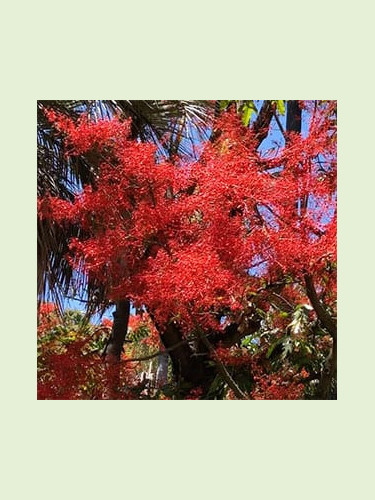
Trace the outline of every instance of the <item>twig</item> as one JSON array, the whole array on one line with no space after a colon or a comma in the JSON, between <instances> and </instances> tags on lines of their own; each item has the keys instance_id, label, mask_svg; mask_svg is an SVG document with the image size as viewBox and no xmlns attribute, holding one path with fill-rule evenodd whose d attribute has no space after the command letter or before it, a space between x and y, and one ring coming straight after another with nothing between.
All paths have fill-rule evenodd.
<instances>
[{"instance_id":1,"label":"twig","mask_svg":"<svg viewBox=\"0 0 375 500\"><path fill-rule=\"evenodd\" d=\"M284 302L292 312L294 309L294 307L289 301L279 294L274 292L271 294L275 296Z\"/></svg>"},{"instance_id":2,"label":"twig","mask_svg":"<svg viewBox=\"0 0 375 500\"><path fill-rule=\"evenodd\" d=\"M229 373L224 365L217 355L214 348L205 335L202 334L199 327L197 331L199 337L207 348L210 353L214 358L218 369L223 378L226 382L228 386L232 389L237 399L249 399L236 383Z\"/></svg>"},{"instance_id":3,"label":"twig","mask_svg":"<svg viewBox=\"0 0 375 500\"><path fill-rule=\"evenodd\" d=\"M277 124L284 138L285 141L286 139L285 132L280 121L279 117L277 115L276 111L274 111L274 117Z\"/></svg>"}]
</instances>

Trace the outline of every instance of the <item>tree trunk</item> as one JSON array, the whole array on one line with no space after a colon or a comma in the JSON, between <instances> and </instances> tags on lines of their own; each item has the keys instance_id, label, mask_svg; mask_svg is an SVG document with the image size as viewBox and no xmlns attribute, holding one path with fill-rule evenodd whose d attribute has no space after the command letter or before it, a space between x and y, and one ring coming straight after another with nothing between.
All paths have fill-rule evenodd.
<instances>
[{"instance_id":1,"label":"tree trunk","mask_svg":"<svg viewBox=\"0 0 375 500\"><path fill-rule=\"evenodd\" d=\"M337 396L333 396L332 385L333 380L336 379L337 373L337 340L333 339L332 353L329 359L326 360L326 364L323 371L317 391L316 395L316 399L322 400L337 399Z\"/></svg>"},{"instance_id":2,"label":"tree trunk","mask_svg":"<svg viewBox=\"0 0 375 500\"><path fill-rule=\"evenodd\" d=\"M298 100L288 100L287 103L286 129L289 132L294 132L301 133L301 122L302 112Z\"/></svg>"},{"instance_id":3,"label":"tree trunk","mask_svg":"<svg viewBox=\"0 0 375 500\"><path fill-rule=\"evenodd\" d=\"M127 332L130 310L130 300L122 300L116 303L116 310L113 314L114 320L111 335L109 341L103 354L106 367L106 385L103 396L103 399L118 399L118 391L120 384L120 363L123 346Z\"/></svg>"},{"instance_id":4,"label":"tree trunk","mask_svg":"<svg viewBox=\"0 0 375 500\"><path fill-rule=\"evenodd\" d=\"M181 330L177 324L170 322L164 330L157 327L161 334L160 337L165 348L169 350L169 354L172 362L172 368L175 379L179 387L180 398L188 394L191 389L199 387L205 392L208 390L215 376L215 371L213 367L208 365L208 352L196 353L183 336Z\"/></svg>"},{"instance_id":5,"label":"tree trunk","mask_svg":"<svg viewBox=\"0 0 375 500\"><path fill-rule=\"evenodd\" d=\"M321 324L329 333L333 340L332 352L330 356L326 361L317 391L316 395L316 399L331 399L331 394L332 382L337 376L337 328L336 321L331 316L318 296L314 284L312 277L306 274L305 279L307 294Z\"/></svg>"}]
</instances>

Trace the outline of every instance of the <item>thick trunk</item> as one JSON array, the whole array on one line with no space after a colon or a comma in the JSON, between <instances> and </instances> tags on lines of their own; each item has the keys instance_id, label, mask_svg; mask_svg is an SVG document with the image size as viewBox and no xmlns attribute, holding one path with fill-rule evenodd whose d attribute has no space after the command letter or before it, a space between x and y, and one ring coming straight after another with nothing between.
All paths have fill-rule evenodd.
<instances>
[{"instance_id":1,"label":"thick trunk","mask_svg":"<svg viewBox=\"0 0 375 500\"><path fill-rule=\"evenodd\" d=\"M129 300L123 300L116 303L116 310L113 314L114 320L111 335L109 341L103 354L106 366L106 384L103 396L103 399L118 399L118 391L120 384L120 363L123 346L127 332L130 310L130 304Z\"/></svg>"},{"instance_id":2,"label":"thick trunk","mask_svg":"<svg viewBox=\"0 0 375 500\"><path fill-rule=\"evenodd\" d=\"M130 310L130 304L129 300L123 300L116 303L116 310L113 314L114 320L110 339L106 348L105 353L105 358L111 357L119 361L121 357L121 353L127 332Z\"/></svg>"},{"instance_id":3,"label":"thick trunk","mask_svg":"<svg viewBox=\"0 0 375 500\"><path fill-rule=\"evenodd\" d=\"M309 299L322 325L330 334L333 340L332 351L330 357L326 361L326 365L323 370L316 396L316 399L330 399L332 384L333 380L337 378L337 325L335 319L331 316L318 296L314 284L312 277L309 275L305 276L306 289Z\"/></svg>"},{"instance_id":4,"label":"thick trunk","mask_svg":"<svg viewBox=\"0 0 375 500\"><path fill-rule=\"evenodd\" d=\"M172 367L174 376L180 388L181 396L188 393L191 389L199 387L205 392L211 384L215 375L215 371L212 366L208 366L208 353L202 353L198 356L189 343L185 341L179 326L172 322L167 325L165 329L158 329L161 333L161 340L165 348L169 350L169 354L172 362Z\"/></svg>"},{"instance_id":5,"label":"thick trunk","mask_svg":"<svg viewBox=\"0 0 375 500\"><path fill-rule=\"evenodd\" d=\"M202 397L204 398L208 391L215 377L219 373L232 389L233 382L219 360L214 357L214 347L219 344L224 347L229 347L240 341L242 337L255 332L259 327L259 322L250 320L240 332L238 324L232 324L227 327L224 332L211 333L209 342L202 333L194 340L194 349L184 338L179 325L175 323L171 323L164 329L157 325L163 345L168 351L172 362L172 366L174 377L180 388L180 397L184 396L192 389L200 388L203 392ZM239 399L243 399L244 395L237 391L240 395ZM212 364L214 362L216 366Z\"/></svg>"},{"instance_id":6,"label":"thick trunk","mask_svg":"<svg viewBox=\"0 0 375 500\"><path fill-rule=\"evenodd\" d=\"M332 382L336 379L337 375L337 343L334 338L331 356L326 360L326 364L322 374L316 395L316 399L322 400L337 399L337 396L333 396L333 392Z\"/></svg>"}]
</instances>

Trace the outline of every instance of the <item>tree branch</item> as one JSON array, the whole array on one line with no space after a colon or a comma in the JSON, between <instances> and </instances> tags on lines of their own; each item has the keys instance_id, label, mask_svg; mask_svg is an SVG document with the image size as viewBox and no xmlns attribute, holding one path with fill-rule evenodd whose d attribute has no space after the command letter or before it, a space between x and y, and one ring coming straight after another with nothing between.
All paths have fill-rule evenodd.
<instances>
[{"instance_id":1,"label":"tree branch","mask_svg":"<svg viewBox=\"0 0 375 500\"><path fill-rule=\"evenodd\" d=\"M285 132L282 125L280 120L278 116L277 115L276 111L274 109L274 117L277 124L284 138L285 141L286 139L286 137Z\"/></svg>"},{"instance_id":2,"label":"tree branch","mask_svg":"<svg viewBox=\"0 0 375 500\"><path fill-rule=\"evenodd\" d=\"M224 365L217 355L214 348L205 335L202 334L199 327L197 331L200 339L214 359L217 366L218 370L227 384L233 391L238 400L249 399L236 383L229 373Z\"/></svg>"},{"instance_id":3,"label":"tree branch","mask_svg":"<svg viewBox=\"0 0 375 500\"><path fill-rule=\"evenodd\" d=\"M274 116L274 107L271 100L265 100L262 105L258 115L256 119L253 124L252 128L257 138L258 148L262 142L267 136L269 131L269 127L273 116Z\"/></svg>"},{"instance_id":4,"label":"tree branch","mask_svg":"<svg viewBox=\"0 0 375 500\"><path fill-rule=\"evenodd\" d=\"M320 300L317 294L313 281L312 276L308 274L304 275L305 280L307 295L319 319L323 325L328 331L334 340L335 342L337 339L337 327L336 323L328 312L323 304Z\"/></svg>"}]
</instances>

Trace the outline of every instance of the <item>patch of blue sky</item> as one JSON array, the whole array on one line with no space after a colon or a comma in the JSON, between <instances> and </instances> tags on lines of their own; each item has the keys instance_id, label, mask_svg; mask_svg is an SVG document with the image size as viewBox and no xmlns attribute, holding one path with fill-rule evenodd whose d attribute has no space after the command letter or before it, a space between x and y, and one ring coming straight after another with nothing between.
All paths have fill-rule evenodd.
<instances>
[{"instance_id":1,"label":"patch of blue sky","mask_svg":"<svg viewBox=\"0 0 375 500\"><path fill-rule=\"evenodd\" d=\"M69 298L65 297L64 299L63 306L64 310L69 310L69 309L82 311L84 314L86 311L87 298L80 299L78 298ZM106 318L112 320L113 320L113 314L116 308L114 304L109 305L103 313L104 314L94 313L90 319L91 323L92 323L97 325L101 323L102 319ZM130 310L130 315L136 315L136 309L131 303Z\"/></svg>"},{"instance_id":2,"label":"patch of blue sky","mask_svg":"<svg viewBox=\"0 0 375 500\"><path fill-rule=\"evenodd\" d=\"M270 125L270 131L267 137L263 141L258 150L263 154L277 153L279 149L285 146L285 139L282 130L286 131L286 111L284 115L278 114L278 121L274 116L272 119ZM301 123L301 133L304 138L308 136L311 114L308 110L302 110ZM258 112L263 103L262 99L254 102ZM251 123L256 120L256 113L254 113L251 118ZM280 128L279 123L281 125L282 131Z\"/></svg>"},{"instance_id":3,"label":"patch of blue sky","mask_svg":"<svg viewBox=\"0 0 375 500\"><path fill-rule=\"evenodd\" d=\"M65 296L64 303L64 310L68 310L70 309L82 311L84 314L86 311L86 300L82 299L66 298ZM94 324L100 324L101 320L105 318L113 319L112 315L115 309L114 305L107 308L103 315L101 315L98 313L94 314L89 320Z\"/></svg>"},{"instance_id":4,"label":"patch of blue sky","mask_svg":"<svg viewBox=\"0 0 375 500\"><path fill-rule=\"evenodd\" d=\"M260 260L258 263L256 262L248 268L247 272L250 276L254 276L259 277L266 276L268 271L268 262L265 260Z\"/></svg>"},{"instance_id":5,"label":"patch of blue sky","mask_svg":"<svg viewBox=\"0 0 375 500\"><path fill-rule=\"evenodd\" d=\"M263 219L269 226L270 227L275 230L278 230L280 226L279 225L276 214L272 211L271 207L265 205L259 204L257 206L259 212Z\"/></svg>"},{"instance_id":6,"label":"patch of blue sky","mask_svg":"<svg viewBox=\"0 0 375 500\"><path fill-rule=\"evenodd\" d=\"M315 159L315 164L317 168L317 173L326 174L324 173L328 173L332 172L333 162L337 160L330 155L328 154L319 154Z\"/></svg>"},{"instance_id":7,"label":"patch of blue sky","mask_svg":"<svg viewBox=\"0 0 375 500\"><path fill-rule=\"evenodd\" d=\"M337 206L337 194L336 192L332 194L330 199L315 196L311 194L309 195L308 204L308 208L311 215L314 221L324 229L324 226L327 226L332 220L336 212Z\"/></svg>"},{"instance_id":8,"label":"patch of blue sky","mask_svg":"<svg viewBox=\"0 0 375 500\"><path fill-rule=\"evenodd\" d=\"M191 121L188 121L185 126L181 133L181 138L179 144L179 149L183 154L183 158L186 162L197 161L201 155L204 143L208 141L211 135L212 131L212 127L209 126L205 127L199 127ZM172 136L172 140L177 140L178 138L177 133Z\"/></svg>"}]
</instances>

